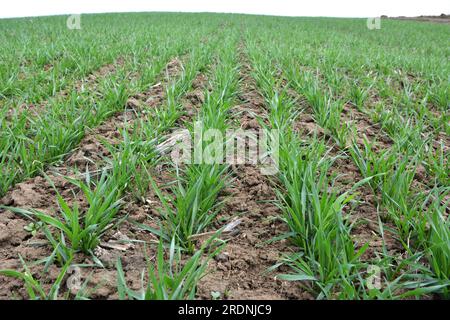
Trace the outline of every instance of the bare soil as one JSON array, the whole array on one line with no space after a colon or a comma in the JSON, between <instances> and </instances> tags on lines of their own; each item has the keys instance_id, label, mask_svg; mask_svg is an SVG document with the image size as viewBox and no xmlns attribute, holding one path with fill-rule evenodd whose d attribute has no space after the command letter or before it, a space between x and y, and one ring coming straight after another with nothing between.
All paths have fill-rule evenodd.
<instances>
[{"instance_id":1,"label":"bare soil","mask_svg":"<svg viewBox=\"0 0 450 320\"><path fill-rule=\"evenodd\" d=\"M444 14L442 14L438 16L428 16L424 15L413 17L407 17L403 16L395 17L389 17L389 19L402 20L408 20L424 22L442 23L449 24L450 22L450 15Z\"/></svg>"}]
</instances>

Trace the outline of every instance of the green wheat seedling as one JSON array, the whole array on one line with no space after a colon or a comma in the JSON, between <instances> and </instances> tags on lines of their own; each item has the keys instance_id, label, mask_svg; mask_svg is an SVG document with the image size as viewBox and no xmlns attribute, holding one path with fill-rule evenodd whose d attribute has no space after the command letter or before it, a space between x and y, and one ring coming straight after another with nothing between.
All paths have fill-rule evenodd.
<instances>
[{"instance_id":1,"label":"green wheat seedling","mask_svg":"<svg viewBox=\"0 0 450 320\"><path fill-rule=\"evenodd\" d=\"M270 65L264 64L269 57L259 56L252 56L252 53L260 54L261 52L254 51L248 52L253 62L253 69L252 76L256 81L258 87L264 92L266 96L274 96L278 93L274 90L279 87L279 85L276 80L275 71L271 70Z\"/></svg>"},{"instance_id":2,"label":"green wheat seedling","mask_svg":"<svg viewBox=\"0 0 450 320\"><path fill-rule=\"evenodd\" d=\"M450 228L450 221L446 212L449 202L448 198L449 188L441 188L435 187L427 197L422 197L423 203L418 208L423 214L420 219L410 220L414 223L413 228L414 235L417 239L412 245L413 248L423 252L423 256L429 261L429 269L423 272L421 285L418 287L429 292L434 292L442 295L445 297L449 297L450 281L450 271L449 267L450 251Z\"/></svg>"},{"instance_id":3,"label":"green wheat seedling","mask_svg":"<svg viewBox=\"0 0 450 320\"><path fill-rule=\"evenodd\" d=\"M59 213L61 217L55 217L38 210L29 210L7 207L8 210L36 219L42 223L44 227L44 233L52 245L60 260L64 261L70 259L74 252L81 251L87 254L92 254L94 249L97 247L103 234L118 223L115 218L122 204L121 195L117 186L117 181L109 176L105 170L97 183L92 182L89 175L86 176L86 182L84 182L69 178L66 179L82 191L88 203L88 208L84 212L80 210L79 205L76 203L70 206L58 192L56 196L59 207ZM50 228L57 231L54 233L49 233ZM65 254L60 255L61 251Z\"/></svg>"},{"instance_id":4,"label":"green wheat seedling","mask_svg":"<svg viewBox=\"0 0 450 320\"><path fill-rule=\"evenodd\" d=\"M281 279L302 282L304 288L321 296L330 297L340 285L339 280L350 284L358 272L358 268L349 266L358 264L358 258L364 252L365 247L358 252L354 249L354 245L350 237L350 228L342 216L342 210L346 203L352 201L353 197L348 193L341 195L328 192L330 182L327 175L334 160L327 155L327 149L324 142L316 139L306 143L300 140L292 131L288 125L292 108L285 103L281 103L276 93L272 95L270 89L263 91L267 101L271 102L268 117L269 122L275 126L284 130L280 143L280 173L279 178L282 188L277 188L278 204L283 213L283 218L290 230L288 236L298 247L301 252L291 255L287 255L281 263L291 267L292 273L276 276ZM310 102L316 110L318 117L322 116L324 121L328 123L324 99L316 90L311 89ZM280 265L276 265L271 269L275 269Z\"/></svg>"},{"instance_id":5,"label":"green wheat seedling","mask_svg":"<svg viewBox=\"0 0 450 320\"><path fill-rule=\"evenodd\" d=\"M42 282L34 278L31 271L21 256L19 256L21 262L24 269L23 272L12 270L0 270L0 275L15 278L24 282L27 293L30 300L58 300L64 278L71 264L70 258L64 265L61 269L56 279L52 284L49 290L47 292Z\"/></svg>"},{"instance_id":6,"label":"green wheat seedling","mask_svg":"<svg viewBox=\"0 0 450 320\"><path fill-rule=\"evenodd\" d=\"M432 269L435 276L443 286L441 293L446 297L449 297L450 285L450 251L449 247L450 239L449 231L450 225L448 217L446 218L437 210L436 210L430 220L430 232L426 252Z\"/></svg>"},{"instance_id":7,"label":"green wheat seedling","mask_svg":"<svg viewBox=\"0 0 450 320\"><path fill-rule=\"evenodd\" d=\"M434 105L440 110L446 112L448 112L450 108L450 90L448 85L448 81L443 81L440 83L434 84L429 90L428 98L430 102Z\"/></svg>"},{"instance_id":8,"label":"green wheat seedling","mask_svg":"<svg viewBox=\"0 0 450 320\"><path fill-rule=\"evenodd\" d=\"M444 285L442 292L443 296L448 298L450 291L450 220L448 216L445 218L444 213L449 204L448 200L444 205L440 205L436 202L434 202L434 207L428 219L429 227L429 234L426 243L426 247L425 251L434 274L441 284Z\"/></svg>"},{"instance_id":9,"label":"green wheat seedling","mask_svg":"<svg viewBox=\"0 0 450 320\"><path fill-rule=\"evenodd\" d=\"M281 202L280 207L291 232L291 237L301 250L300 254L286 257L284 263L288 264L293 270L293 274L278 276L282 279L289 280L313 281L314 287L305 287L315 292L319 292L326 297L330 297L337 288L342 285L343 280L350 281L358 272L358 259L364 253L366 246L357 251L350 236L350 227L343 217L343 209L345 205L353 200L354 196L348 191L340 195L334 192L328 191L330 182L327 175L331 162L326 162L318 167L307 159L303 172L290 172L282 173L281 179L286 190L276 192ZM363 180L353 187L355 189L368 180Z\"/></svg>"},{"instance_id":10,"label":"green wheat seedling","mask_svg":"<svg viewBox=\"0 0 450 320\"><path fill-rule=\"evenodd\" d=\"M196 166L190 166L182 172L177 171L177 184L171 188L171 195L165 195L152 178L151 181L153 187L163 206L161 213L163 217L161 224L161 231L167 238L175 235L176 243L192 253L195 248L195 241L194 236L203 232L214 220L222 206L222 202L217 201L219 193L225 186L225 182L226 166L212 165L200 165Z\"/></svg>"},{"instance_id":11,"label":"green wheat seedling","mask_svg":"<svg viewBox=\"0 0 450 320\"><path fill-rule=\"evenodd\" d=\"M209 260L222 250L222 245L215 245L215 249L207 249L208 246L214 245L213 242L217 235L210 239L186 261L182 261L181 250L175 246L175 239L171 240L168 259L166 259L162 239L159 243L156 256L155 267L149 260L147 274L148 278L148 282L145 286L142 276L142 288L138 291L134 291L128 288L125 276L120 259L117 261L117 271L119 299L144 300L191 300L196 298L196 291L198 282L202 279L205 273Z\"/></svg>"},{"instance_id":12,"label":"green wheat seedling","mask_svg":"<svg viewBox=\"0 0 450 320\"><path fill-rule=\"evenodd\" d=\"M417 219L420 219L421 212L414 203L418 201L419 197L413 198L411 187L415 174L416 162L403 157L396 165L395 165L390 173L385 175L382 177L383 181L380 186L382 195L381 200L384 205L387 209L389 213L389 217L396 225L401 238L409 242L410 237L410 233Z\"/></svg>"},{"instance_id":13,"label":"green wheat seedling","mask_svg":"<svg viewBox=\"0 0 450 320\"><path fill-rule=\"evenodd\" d=\"M198 70L210 61L211 57L205 53L206 57L202 56L197 56L195 52L192 52L191 62L183 66L182 76L170 83L166 89L166 100L162 106L158 106L151 110L148 110L146 119L137 119L134 123L129 138L127 131L123 131L124 137L120 154L124 154L124 150L129 150L125 153L131 156L127 160L128 164L129 176L132 176L131 187L132 191L138 200L145 202L145 197L152 187L150 179L150 171L162 160L162 156L157 149L158 143L163 142L163 133L174 126L183 113L183 107L180 102L181 98L190 88Z\"/></svg>"},{"instance_id":14,"label":"green wheat seedling","mask_svg":"<svg viewBox=\"0 0 450 320\"><path fill-rule=\"evenodd\" d=\"M295 110L295 106L292 100L289 99L286 95L282 94L278 95L276 92L270 101L268 101L269 113L270 113L268 117L270 126L272 128L280 130L282 132L286 132L296 118L300 114L300 110Z\"/></svg>"},{"instance_id":15,"label":"green wheat seedling","mask_svg":"<svg viewBox=\"0 0 450 320\"><path fill-rule=\"evenodd\" d=\"M369 183L374 192L377 193L383 181L382 176L391 171L397 159L397 155L389 149L377 153L373 149L373 142L369 142L365 136L364 141L364 148L362 151L354 141L353 145L349 149L349 153L362 174L365 178L373 177Z\"/></svg>"},{"instance_id":16,"label":"green wheat seedling","mask_svg":"<svg viewBox=\"0 0 450 320\"><path fill-rule=\"evenodd\" d=\"M432 176L436 178L439 184L443 186L450 185L450 158L448 152L446 154L445 149L444 143L445 142L441 141L436 149L430 148L426 154L424 159L422 163L425 167L428 173Z\"/></svg>"},{"instance_id":17,"label":"green wheat seedling","mask_svg":"<svg viewBox=\"0 0 450 320\"><path fill-rule=\"evenodd\" d=\"M367 88L357 83L355 83L351 86L350 93L351 101L352 101L359 111L363 112L365 108L365 103L368 98L370 87Z\"/></svg>"}]
</instances>

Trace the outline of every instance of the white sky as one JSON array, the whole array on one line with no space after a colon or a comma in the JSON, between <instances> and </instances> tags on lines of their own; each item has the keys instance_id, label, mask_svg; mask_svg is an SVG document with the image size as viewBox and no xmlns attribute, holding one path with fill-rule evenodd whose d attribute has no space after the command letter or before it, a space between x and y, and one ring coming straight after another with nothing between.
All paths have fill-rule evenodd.
<instances>
[{"instance_id":1,"label":"white sky","mask_svg":"<svg viewBox=\"0 0 450 320\"><path fill-rule=\"evenodd\" d=\"M333 0L226 0L132 0L0 0L0 17L18 17L63 14L141 11L172 11L195 12L226 12L296 16L323 16L346 17L373 17L382 15L395 16L403 15L407 16L426 15L437 15L443 13L450 14L450 0Z\"/></svg>"}]
</instances>

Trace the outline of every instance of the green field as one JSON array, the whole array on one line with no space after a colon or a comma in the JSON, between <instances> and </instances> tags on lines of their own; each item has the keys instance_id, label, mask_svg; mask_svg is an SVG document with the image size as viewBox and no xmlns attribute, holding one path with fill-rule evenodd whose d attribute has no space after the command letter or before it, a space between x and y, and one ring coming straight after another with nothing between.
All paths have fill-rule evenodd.
<instances>
[{"instance_id":1,"label":"green field","mask_svg":"<svg viewBox=\"0 0 450 320\"><path fill-rule=\"evenodd\" d=\"M450 24L382 19L380 29L368 30L365 19L305 18L221 14L129 13L119 14L81 15L81 29L68 29L65 16L0 20L0 252L0 299L450 299L450 65ZM264 159L276 159L276 172L264 175L261 162L231 163L227 161L178 162L172 155L183 139L195 140L197 124L202 125L200 154L207 154L215 145L205 132L223 135L232 130L269 132L273 145Z\"/></svg>"}]
</instances>

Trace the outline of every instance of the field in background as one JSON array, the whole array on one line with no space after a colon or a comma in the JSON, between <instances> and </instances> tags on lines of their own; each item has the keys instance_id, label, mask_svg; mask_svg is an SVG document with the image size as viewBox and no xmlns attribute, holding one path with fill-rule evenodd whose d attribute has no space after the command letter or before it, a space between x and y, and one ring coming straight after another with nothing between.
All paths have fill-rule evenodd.
<instances>
[{"instance_id":1,"label":"field in background","mask_svg":"<svg viewBox=\"0 0 450 320\"><path fill-rule=\"evenodd\" d=\"M124 14L81 15L81 29L67 29L67 16L0 20L0 228L0 299L444 299L450 297L450 228L449 211L450 171L450 64L450 25L424 22L381 19L381 29L368 30L365 19L298 18L216 14ZM177 164L170 155L181 129L193 133L195 121L200 121L205 129L226 130L278 130L277 173L264 176L256 163L235 164L221 163ZM198 148L208 149L208 141Z\"/></svg>"}]
</instances>

